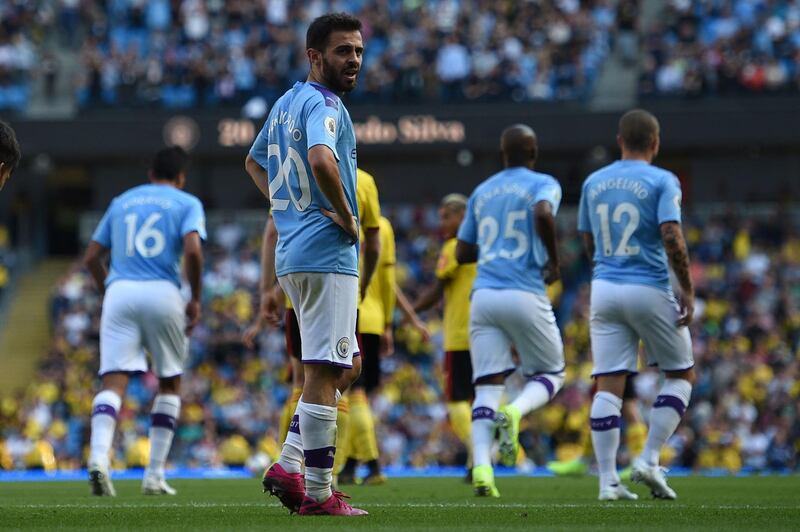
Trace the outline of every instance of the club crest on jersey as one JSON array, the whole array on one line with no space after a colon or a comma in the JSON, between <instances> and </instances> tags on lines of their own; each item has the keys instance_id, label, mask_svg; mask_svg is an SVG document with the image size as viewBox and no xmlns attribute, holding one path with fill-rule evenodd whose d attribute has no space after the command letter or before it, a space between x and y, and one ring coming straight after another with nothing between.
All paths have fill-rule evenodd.
<instances>
[{"instance_id":1,"label":"club crest on jersey","mask_svg":"<svg viewBox=\"0 0 800 532\"><path fill-rule=\"evenodd\" d=\"M336 123L334 117L325 117L324 122L325 129L327 133L330 137L335 138L336 136Z\"/></svg>"},{"instance_id":2,"label":"club crest on jersey","mask_svg":"<svg viewBox=\"0 0 800 532\"><path fill-rule=\"evenodd\" d=\"M346 359L350 351L350 339L346 337L342 337L337 343L336 348L337 355L341 358Z\"/></svg>"}]
</instances>

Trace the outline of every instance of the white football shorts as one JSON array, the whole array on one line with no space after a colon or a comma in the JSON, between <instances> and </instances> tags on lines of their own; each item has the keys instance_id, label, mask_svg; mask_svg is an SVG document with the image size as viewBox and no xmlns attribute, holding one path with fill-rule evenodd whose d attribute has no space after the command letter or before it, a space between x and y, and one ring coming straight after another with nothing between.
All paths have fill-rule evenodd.
<instances>
[{"instance_id":1,"label":"white football shorts","mask_svg":"<svg viewBox=\"0 0 800 532\"><path fill-rule=\"evenodd\" d=\"M562 339L548 297L526 291L509 289L478 289L472 295L470 311L470 350L473 369L473 382L484 377L511 374L516 368L511 349L512 345L517 351L522 372L528 377L538 374L561 374L565 368Z\"/></svg>"},{"instance_id":2,"label":"white football shorts","mask_svg":"<svg viewBox=\"0 0 800 532\"><path fill-rule=\"evenodd\" d=\"M356 276L332 273L303 272L305 273L292 273L279 277L279 284L291 301L297 317L301 339L302 362L306 364L328 364L351 369L353 356L359 355L359 347L357 343L356 329L359 293L359 280Z\"/></svg>"},{"instance_id":3,"label":"white football shorts","mask_svg":"<svg viewBox=\"0 0 800 532\"><path fill-rule=\"evenodd\" d=\"M113 372L145 372L148 366L145 350L150 354L153 372L160 378L174 377L183 373L188 354L188 340L185 334L185 302L178 287L166 280L149 280L143 281L119 280L114 282L107 288L103 303L100 328L100 375Z\"/></svg>"},{"instance_id":4,"label":"white football shorts","mask_svg":"<svg viewBox=\"0 0 800 532\"><path fill-rule=\"evenodd\" d=\"M644 342L647 365L658 366L661 371L677 371L689 369L694 366L690 334L687 327L677 327L675 323L679 316L679 306L672 292L645 285L614 283L602 280L593 280L591 288L591 304L590 331L593 361L593 375L612 374L630 372L635 373L638 368L639 341Z\"/></svg>"}]
</instances>

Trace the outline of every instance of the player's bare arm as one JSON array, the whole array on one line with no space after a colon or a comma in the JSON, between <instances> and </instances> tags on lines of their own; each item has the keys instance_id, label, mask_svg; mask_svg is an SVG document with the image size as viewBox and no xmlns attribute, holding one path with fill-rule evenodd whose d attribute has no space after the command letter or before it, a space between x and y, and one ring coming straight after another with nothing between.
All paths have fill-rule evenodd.
<instances>
[{"instance_id":1,"label":"player's bare arm","mask_svg":"<svg viewBox=\"0 0 800 532\"><path fill-rule=\"evenodd\" d=\"M413 307L416 312L421 312L429 309L438 303L444 297L445 282L440 279L436 279L435 282L424 290L414 303Z\"/></svg>"},{"instance_id":2,"label":"player's bare arm","mask_svg":"<svg viewBox=\"0 0 800 532\"><path fill-rule=\"evenodd\" d=\"M184 265L185 273L191 289L191 298L186 307L186 315L187 319L186 328L186 333L190 334L199 321L201 313L200 301L201 297L202 285L203 252L200 235L196 231L192 231L184 236Z\"/></svg>"},{"instance_id":3,"label":"player's bare arm","mask_svg":"<svg viewBox=\"0 0 800 532\"><path fill-rule=\"evenodd\" d=\"M560 265L559 261L555 219L552 211L552 207L549 201L544 200L536 203L534 207L534 217L536 230L543 242L547 251L549 259L544 269L544 274L543 279L546 284L551 284L559 280L560 276Z\"/></svg>"},{"instance_id":4,"label":"player's bare arm","mask_svg":"<svg viewBox=\"0 0 800 532\"><path fill-rule=\"evenodd\" d=\"M260 299L259 310L255 320L244 332L242 340L246 347L252 349L257 335L268 325L277 326L281 320L281 301L284 294L277 283L275 268L275 252L278 236L274 221L270 216L265 224L262 236L259 289Z\"/></svg>"},{"instance_id":5,"label":"player's bare arm","mask_svg":"<svg viewBox=\"0 0 800 532\"><path fill-rule=\"evenodd\" d=\"M581 233L584 251L591 265L593 265L594 261L595 246L593 234L588 232Z\"/></svg>"},{"instance_id":6,"label":"player's bare arm","mask_svg":"<svg viewBox=\"0 0 800 532\"><path fill-rule=\"evenodd\" d=\"M677 278L682 292L680 299L681 309L681 316L677 322L677 326L688 326L692 321L694 309L694 289L689 270L689 258L687 246L679 222L667 222L660 225L660 230L662 239L670 266Z\"/></svg>"},{"instance_id":7,"label":"player's bare arm","mask_svg":"<svg viewBox=\"0 0 800 532\"><path fill-rule=\"evenodd\" d=\"M458 239L456 247L456 259L459 264L464 264L478 262L479 247L477 246Z\"/></svg>"},{"instance_id":8,"label":"player's bare arm","mask_svg":"<svg viewBox=\"0 0 800 532\"><path fill-rule=\"evenodd\" d=\"M365 297L367 288L376 270L380 252L380 238L379 227L369 228L365 230L365 240L363 244L364 251L361 275L360 283L361 299Z\"/></svg>"},{"instance_id":9,"label":"player's bare arm","mask_svg":"<svg viewBox=\"0 0 800 532\"><path fill-rule=\"evenodd\" d=\"M105 261L108 249L95 241L91 241L86 250L83 261L84 265L92 277L99 292L102 298L105 291L105 281L108 273Z\"/></svg>"},{"instance_id":10,"label":"player's bare arm","mask_svg":"<svg viewBox=\"0 0 800 532\"><path fill-rule=\"evenodd\" d=\"M268 175L265 169L248 153L245 160L245 169L250 176L254 183L266 198L270 198L269 192Z\"/></svg>"},{"instance_id":11,"label":"player's bare arm","mask_svg":"<svg viewBox=\"0 0 800 532\"><path fill-rule=\"evenodd\" d=\"M333 153L329 147L322 145L315 145L308 151L308 160L313 174L319 188L333 207L334 212L324 209L320 210L338 225L352 238L354 242L358 240L359 236L358 224L356 218L350 210L342 185L337 163Z\"/></svg>"},{"instance_id":12,"label":"player's bare arm","mask_svg":"<svg viewBox=\"0 0 800 532\"><path fill-rule=\"evenodd\" d=\"M423 321L420 319L407 297L399 286L395 285L395 289L397 300L397 304L406 318L410 322L413 327L419 331L425 341L430 340L430 333Z\"/></svg>"}]
</instances>

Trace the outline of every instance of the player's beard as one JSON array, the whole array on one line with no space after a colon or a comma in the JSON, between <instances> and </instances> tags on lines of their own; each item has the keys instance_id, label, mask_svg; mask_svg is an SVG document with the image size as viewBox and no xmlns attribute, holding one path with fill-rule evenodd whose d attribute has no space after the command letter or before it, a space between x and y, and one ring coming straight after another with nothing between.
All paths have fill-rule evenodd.
<instances>
[{"instance_id":1,"label":"player's beard","mask_svg":"<svg viewBox=\"0 0 800 532\"><path fill-rule=\"evenodd\" d=\"M346 85L342 80L341 73L349 67L346 66L342 71L338 71L331 64L327 62L323 55L322 62L322 75L325 85L338 94L351 92L355 88L355 84L352 86Z\"/></svg>"}]
</instances>

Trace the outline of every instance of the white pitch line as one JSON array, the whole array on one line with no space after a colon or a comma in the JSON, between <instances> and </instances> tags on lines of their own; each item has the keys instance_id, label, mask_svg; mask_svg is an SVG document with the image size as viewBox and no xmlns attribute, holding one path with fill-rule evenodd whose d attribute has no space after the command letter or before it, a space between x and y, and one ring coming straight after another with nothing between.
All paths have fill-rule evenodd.
<instances>
[{"instance_id":1,"label":"white pitch line","mask_svg":"<svg viewBox=\"0 0 800 532\"><path fill-rule=\"evenodd\" d=\"M499 503L489 504L467 503L366 503L362 505L365 509L374 508L390 508L394 509L413 508L440 508L485 509L489 508L510 509L567 509L601 507L608 508L633 509L651 509L660 507L674 509L753 510L800 510L800 506L782 505L778 506L764 505L694 505L671 503L664 501L653 501L653 504L634 503L622 502L617 504L611 503L541 503L535 504L513 503ZM60 504L24 504L0 505L0 508L35 509L99 508L105 510L117 508L127 509L162 508L250 508L254 507L269 508L278 508L280 504L258 503L225 503L203 502L188 502L184 503L151 503L143 504L125 503L102 505L80 503Z\"/></svg>"}]
</instances>

